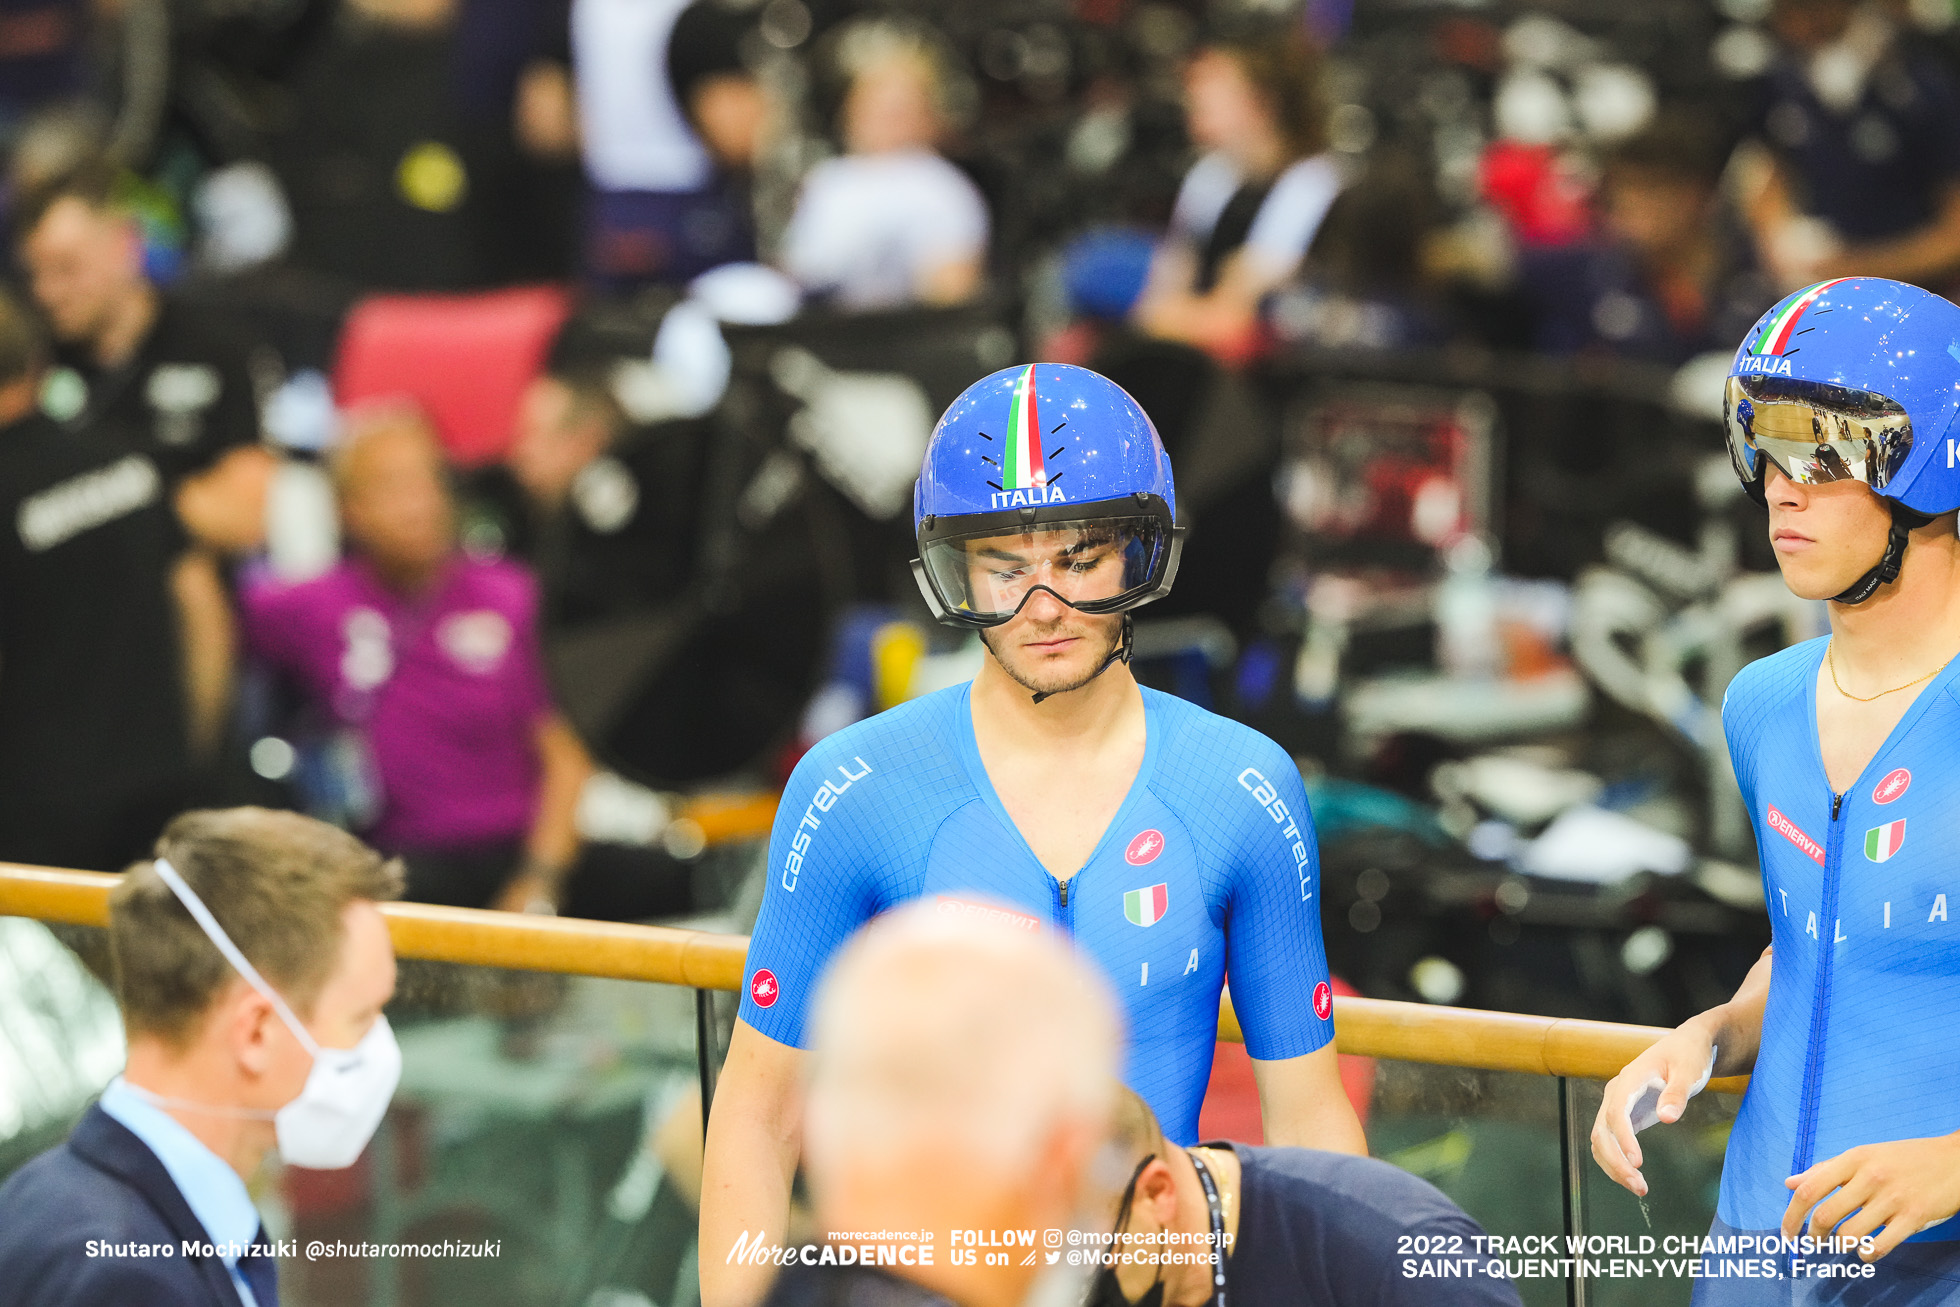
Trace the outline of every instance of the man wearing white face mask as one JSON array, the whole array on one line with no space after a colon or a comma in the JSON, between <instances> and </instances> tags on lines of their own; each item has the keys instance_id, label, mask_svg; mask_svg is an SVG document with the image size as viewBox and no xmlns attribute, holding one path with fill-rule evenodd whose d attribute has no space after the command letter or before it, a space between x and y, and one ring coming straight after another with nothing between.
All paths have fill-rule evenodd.
<instances>
[{"instance_id":1,"label":"man wearing white face mask","mask_svg":"<svg viewBox=\"0 0 1960 1307\"><path fill-rule=\"evenodd\" d=\"M345 832L297 814L242 808L186 813L165 828L154 861L133 867L111 896L110 940L128 1043L127 1065L63 1145L25 1165L0 1191L0 1281L8 1307L277 1307L275 1268L246 1185L273 1146L289 1164L331 1169L353 1164L379 1123L400 1073L400 1054L382 1011L394 988L393 948L378 904L399 894L401 870Z\"/></svg>"}]
</instances>

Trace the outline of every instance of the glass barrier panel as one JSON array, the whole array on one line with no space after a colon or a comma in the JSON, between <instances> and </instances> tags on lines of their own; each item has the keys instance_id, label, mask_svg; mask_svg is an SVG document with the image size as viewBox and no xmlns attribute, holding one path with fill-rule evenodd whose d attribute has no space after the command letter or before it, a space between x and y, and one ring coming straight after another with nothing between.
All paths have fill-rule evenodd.
<instances>
[{"instance_id":1,"label":"glass barrier panel","mask_svg":"<svg viewBox=\"0 0 1960 1307\"><path fill-rule=\"evenodd\" d=\"M107 934L99 929L45 924L24 918L0 917L0 1180L35 1155L61 1142L90 1102L123 1066L125 1053L120 1016L104 978L108 975Z\"/></svg>"},{"instance_id":2,"label":"glass barrier panel","mask_svg":"<svg viewBox=\"0 0 1960 1307\"><path fill-rule=\"evenodd\" d=\"M1606 1176L1588 1156L1583 1171L1582 1200L1590 1259L1596 1259L1609 1274L1588 1277L1588 1303L1602 1307L1688 1303L1692 1285L1681 1263L1701 1256L1697 1242L1709 1232L1718 1196L1725 1151L1741 1095L1705 1093L1693 1098L1679 1122L1650 1128L1639 1135L1649 1193L1639 1199ZM1589 1133L1603 1096L1603 1081L1570 1080L1582 1136ZM1631 1268L1645 1266L1644 1281Z\"/></svg>"},{"instance_id":3,"label":"glass barrier panel","mask_svg":"<svg viewBox=\"0 0 1960 1307\"><path fill-rule=\"evenodd\" d=\"M1550 1077L1377 1059L1366 1127L1371 1152L1434 1184L1478 1222L1488 1235L1520 1239L1548 1236L1564 1243L1557 1081ZM1515 1280L1526 1307L1558 1307L1567 1301L1564 1278L1517 1276ZM1417 1272L1444 1273L1447 1257L1416 1257Z\"/></svg>"},{"instance_id":4,"label":"glass barrier panel","mask_svg":"<svg viewBox=\"0 0 1960 1307\"><path fill-rule=\"evenodd\" d=\"M701 1132L694 990L678 987L404 960L390 1017L403 1051L404 1075L387 1119L362 1161L347 1173L286 1169L278 1189L298 1256L283 1263L296 1307L362 1302L384 1307L469 1303L538 1307L677 1307L699 1300L694 1254Z\"/></svg>"},{"instance_id":5,"label":"glass barrier panel","mask_svg":"<svg viewBox=\"0 0 1960 1307\"><path fill-rule=\"evenodd\" d=\"M1559 1081L1552 1077L1377 1060L1367 1128L1372 1152L1435 1184L1501 1242L1486 1247L1504 1262L1527 1307L1560 1307L1567 1302L1572 1243L1567 1239L1560 1148ZM1606 1178L1591 1160L1586 1138L1604 1092L1601 1081L1567 1081L1581 1154L1581 1218L1587 1307L1685 1307L1692 1292L1679 1239L1704 1235L1712 1218L1728 1131L1739 1097L1708 1093L1694 1100L1681 1122L1641 1134L1650 1193L1644 1203Z\"/></svg>"}]
</instances>

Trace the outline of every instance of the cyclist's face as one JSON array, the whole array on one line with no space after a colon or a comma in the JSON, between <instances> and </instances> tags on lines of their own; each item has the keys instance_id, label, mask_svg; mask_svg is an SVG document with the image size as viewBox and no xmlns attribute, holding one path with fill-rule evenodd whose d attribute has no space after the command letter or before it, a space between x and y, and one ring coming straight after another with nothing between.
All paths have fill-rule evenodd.
<instances>
[{"instance_id":1,"label":"cyclist's face","mask_svg":"<svg viewBox=\"0 0 1960 1307\"><path fill-rule=\"evenodd\" d=\"M1124 589L1124 536L1113 530L1071 529L1033 532L977 539L967 545L968 572L976 609L986 612L1014 611L1038 587L1045 587L1073 604L1114 597ZM1033 599L1053 598L1036 593Z\"/></svg>"},{"instance_id":2,"label":"cyclist's face","mask_svg":"<svg viewBox=\"0 0 1960 1307\"><path fill-rule=\"evenodd\" d=\"M1114 531L1103 533L1073 529L998 536L972 541L967 547L968 572L977 608L999 612L1019 608L1013 619L984 633L990 651L1014 680L1036 692L1059 693L1086 683L1100 668L1121 637L1121 614L1092 615L1080 612L1062 600L1074 603L1115 597L1123 591L1123 537Z\"/></svg>"},{"instance_id":3,"label":"cyclist's face","mask_svg":"<svg viewBox=\"0 0 1960 1307\"><path fill-rule=\"evenodd\" d=\"M1773 461L1766 462L1764 489L1769 512L1769 533L1783 577L1793 593L1805 599L1828 599L1853 584L1883 556L1891 521L1885 502L1862 482L1849 479L1808 486L1792 482Z\"/></svg>"}]
</instances>

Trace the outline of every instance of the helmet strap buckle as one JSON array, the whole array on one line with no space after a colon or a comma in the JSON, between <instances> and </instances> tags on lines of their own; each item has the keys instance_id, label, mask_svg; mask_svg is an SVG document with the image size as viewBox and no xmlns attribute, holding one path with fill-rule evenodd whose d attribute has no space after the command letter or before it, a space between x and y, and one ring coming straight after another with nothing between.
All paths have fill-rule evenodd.
<instances>
[{"instance_id":1,"label":"helmet strap buckle","mask_svg":"<svg viewBox=\"0 0 1960 1307\"><path fill-rule=\"evenodd\" d=\"M1895 500L1888 500L1891 518L1885 551L1878 563L1851 586L1832 598L1832 602L1848 605L1855 605L1870 599L1882 585L1895 581L1901 569L1910 531L1931 522L1934 517L1909 508Z\"/></svg>"}]
</instances>

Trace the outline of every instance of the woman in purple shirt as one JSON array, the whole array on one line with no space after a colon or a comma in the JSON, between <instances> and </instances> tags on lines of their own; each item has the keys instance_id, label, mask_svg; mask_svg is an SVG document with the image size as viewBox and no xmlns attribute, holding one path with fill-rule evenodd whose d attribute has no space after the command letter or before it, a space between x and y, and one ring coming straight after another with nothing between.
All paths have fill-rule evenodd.
<instances>
[{"instance_id":1,"label":"woman in purple shirt","mask_svg":"<svg viewBox=\"0 0 1960 1307\"><path fill-rule=\"evenodd\" d=\"M579 849L575 815L579 791L593 768L583 744L551 704L538 638L538 587L530 572L508 561L476 559L459 549L444 454L425 416L409 406L391 406L355 414L331 464L351 555L321 577L298 584L249 586L242 601L247 638L253 652L297 683L326 739L318 765L342 799L343 817L380 849L405 858L410 900L552 912Z\"/></svg>"}]
</instances>

